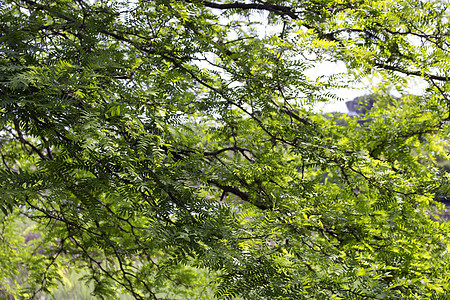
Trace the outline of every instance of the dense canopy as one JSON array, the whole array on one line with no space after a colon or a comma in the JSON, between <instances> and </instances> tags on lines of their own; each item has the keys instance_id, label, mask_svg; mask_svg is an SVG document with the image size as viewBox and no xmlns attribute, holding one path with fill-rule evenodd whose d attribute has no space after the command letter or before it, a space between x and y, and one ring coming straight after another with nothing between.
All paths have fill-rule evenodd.
<instances>
[{"instance_id":1,"label":"dense canopy","mask_svg":"<svg viewBox=\"0 0 450 300\"><path fill-rule=\"evenodd\" d=\"M449 224L438 218L443 206L433 200L447 190L448 174L436 166L436 159L447 160L450 113L450 45L449 2L442 0L269 0L206 1L198 0L111 1L67 0L3 0L0 7L0 297L34 298L54 293L58 280L64 282L64 269L77 269L92 286L92 295L106 299L117 299L118 293L138 299L207 299L216 298L261 299L448 299L450 288ZM375 78L371 109L356 117L318 112L318 104L336 99L340 89L357 85L366 78ZM347 65L344 73L329 73L320 65L330 66L334 62ZM417 81L426 87L412 96L410 87Z\"/></svg>"}]
</instances>

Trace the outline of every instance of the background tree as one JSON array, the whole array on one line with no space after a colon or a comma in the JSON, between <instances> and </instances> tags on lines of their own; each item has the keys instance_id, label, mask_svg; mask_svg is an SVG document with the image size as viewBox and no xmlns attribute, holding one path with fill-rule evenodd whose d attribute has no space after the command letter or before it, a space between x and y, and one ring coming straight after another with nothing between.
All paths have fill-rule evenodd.
<instances>
[{"instance_id":1,"label":"background tree","mask_svg":"<svg viewBox=\"0 0 450 300\"><path fill-rule=\"evenodd\" d=\"M37 263L28 255L17 256L16 263L2 266L2 289L28 299L52 291L62 265L84 269L97 297L113 298L119 290L141 300L167 297L167 290L191 298L208 298L213 291L217 297L255 299L433 299L449 297L448 223L435 222L433 200L435 191L448 179L435 168L435 156L447 157L446 140L450 108L448 96L448 4L443 1L305 1L241 2L177 1L173 0L118 2L5 0L0 9L0 45L1 140L0 190L4 229L0 256L7 257L24 242L11 234L11 223L22 217L33 219L41 231L42 259ZM383 78L379 98L362 123L346 117L325 118L311 110L315 103L333 98L333 89L348 85L373 71ZM406 75L420 77L429 84L425 94L394 99L383 92L383 85L402 92L408 83ZM350 72L336 76L308 78L308 70L321 61L344 60ZM7 276L21 270L30 276L18 288ZM348 126L339 126L338 118L344 118Z\"/></svg>"}]
</instances>

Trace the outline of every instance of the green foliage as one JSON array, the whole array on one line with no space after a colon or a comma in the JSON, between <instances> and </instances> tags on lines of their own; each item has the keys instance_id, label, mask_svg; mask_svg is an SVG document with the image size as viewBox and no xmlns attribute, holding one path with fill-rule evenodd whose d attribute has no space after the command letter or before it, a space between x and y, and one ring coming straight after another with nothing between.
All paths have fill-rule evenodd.
<instances>
[{"instance_id":1,"label":"green foliage","mask_svg":"<svg viewBox=\"0 0 450 300\"><path fill-rule=\"evenodd\" d=\"M0 295L22 298L44 297L70 297L70 268L79 273L79 280L88 284L90 295L102 299L116 299L123 295L139 299L217 299L445 299L449 297L449 223L437 221L443 206L434 201L435 193L448 185L448 175L438 168L436 159L447 159L450 112L449 87L448 4L443 1L390 1L386 0L231 2L161 0L155 1L60 1L6 0L0 7L0 187L2 226L0 254ZM356 119L340 114L325 116L312 110L317 103L338 98L332 93L336 88L348 87L368 74L382 79L373 96L377 99L372 109ZM315 65L336 60L344 61L349 72L327 76L310 76ZM428 86L420 97L407 94L409 77L421 78ZM27 230L41 233L37 242L24 243ZM29 229L16 225L29 219L35 223ZM395 90L403 96L394 99L389 92Z\"/></svg>"},{"instance_id":2,"label":"green foliage","mask_svg":"<svg viewBox=\"0 0 450 300\"><path fill-rule=\"evenodd\" d=\"M2 215L1 223L0 242L0 296L6 297L6 295L23 298L32 299L39 293L47 293L56 287L56 283L60 278L59 270L63 264L58 258L60 251L52 240L48 240L36 231L36 224L16 214L11 214L7 217Z\"/></svg>"}]
</instances>

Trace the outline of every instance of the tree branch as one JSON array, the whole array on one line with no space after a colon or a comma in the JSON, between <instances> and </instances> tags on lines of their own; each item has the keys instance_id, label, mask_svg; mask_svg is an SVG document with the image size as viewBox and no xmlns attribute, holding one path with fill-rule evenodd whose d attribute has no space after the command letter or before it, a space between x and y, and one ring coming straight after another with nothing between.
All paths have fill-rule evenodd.
<instances>
[{"instance_id":1,"label":"tree branch","mask_svg":"<svg viewBox=\"0 0 450 300\"><path fill-rule=\"evenodd\" d=\"M21 132L19 123L17 119L16 119L13 121L15 129L17 133L17 134L16 138L23 144L29 146L32 150L34 152L43 160L47 160L48 158L35 146L30 142L24 138L22 132Z\"/></svg>"},{"instance_id":2,"label":"tree branch","mask_svg":"<svg viewBox=\"0 0 450 300\"><path fill-rule=\"evenodd\" d=\"M236 187L225 185L222 184L215 180L210 179L207 182L226 192L228 192L237 196L243 200L244 201L250 203L255 206L262 210L267 210L271 208L271 207L260 203L256 203L251 201L249 201L249 196L247 192L242 191Z\"/></svg>"},{"instance_id":3,"label":"tree branch","mask_svg":"<svg viewBox=\"0 0 450 300\"><path fill-rule=\"evenodd\" d=\"M424 78L441 81L450 81L450 77L448 76L441 76L437 75L429 74L419 71L412 71L400 68L401 67L393 66L381 63L376 63L375 61L374 65L382 69L398 72L408 75L412 75Z\"/></svg>"},{"instance_id":4,"label":"tree branch","mask_svg":"<svg viewBox=\"0 0 450 300\"><path fill-rule=\"evenodd\" d=\"M293 11L291 7L284 6L280 5L272 4L268 2L254 3L242 3L238 2L230 3L215 3L207 1L199 1L207 7L211 8L224 10L229 9L255 10L263 10L273 12L282 15L288 16L292 19L298 19L297 13Z\"/></svg>"}]
</instances>

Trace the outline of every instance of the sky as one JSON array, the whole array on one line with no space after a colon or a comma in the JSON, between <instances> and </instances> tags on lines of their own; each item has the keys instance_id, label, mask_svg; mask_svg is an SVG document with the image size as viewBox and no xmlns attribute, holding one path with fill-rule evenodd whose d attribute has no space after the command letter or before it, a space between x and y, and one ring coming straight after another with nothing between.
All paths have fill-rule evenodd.
<instances>
[{"instance_id":1,"label":"sky","mask_svg":"<svg viewBox=\"0 0 450 300\"><path fill-rule=\"evenodd\" d=\"M325 112L340 112L344 113L348 112L345 102L352 100L357 97L367 95L373 93L379 86L382 80L376 74L371 77L366 77L361 80L361 82L351 89L347 88L336 89L334 93L342 100L338 100L325 103L318 103L314 110ZM344 62L339 61L337 62L325 62L319 63L316 67L309 70L309 76L313 77L313 74L324 75L329 75L346 72L346 68ZM404 90L403 94L412 94L417 95L423 94L428 84L423 79L412 77L408 77L408 87ZM403 95L401 93L395 90L390 91L394 97L399 97Z\"/></svg>"},{"instance_id":2,"label":"sky","mask_svg":"<svg viewBox=\"0 0 450 300\"><path fill-rule=\"evenodd\" d=\"M350 101L357 97L367 95L375 92L382 81L375 73L362 79L359 83L352 88L344 88L336 89L332 91L340 100L318 103L312 109L317 112L338 112L347 113L348 111L346 104L347 101ZM238 15L232 15L225 17L221 17L220 23L227 23L232 20L235 21L251 21L257 30L260 39L274 34L278 35L282 28L281 24L274 25L268 23L268 12L262 12L258 11L251 14L247 19ZM307 76L314 80L319 76L328 76L339 73L346 73L347 70L344 62L340 61L333 62L331 61L316 62L316 66L306 71ZM407 93L412 94L419 95L423 93L426 87L426 82L422 80L413 78L408 81L408 87L404 90L403 94ZM391 90L392 95L400 98L401 94L394 90ZM199 67L205 67L200 63Z\"/></svg>"},{"instance_id":3,"label":"sky","mask_svg":"<svg viewBox=\"0 0 450 300\"><path fill-rule=\"evenodd\" d=\"M357 97L370 94L377 90L382 82L381 78L374 73L374 74L361 79L361 82L355 85L354 88L345 88L337 89L333 91L341 100L332 101L324 103L319 103L312 109L318 112L340 112L345 113L349 112L345 103L352 100ZM335 62L327 61L322 61L324 62L317 63L315 67L306 71L306 73L312 80L320 76L328 76L339 73L346 73L347 70L344 62L340 61ZM251 21L261 22L258 29L260 39L273 34L278 34L282 29L282 25L268 25L268 12L255 12L250 17ZM418 95L423 94L428 84L423 79L417 78L409 77L408 82L408 87L404 89L403 94L411 94ZM399 97L403 95L394 89L389 92L394 96Z\"/></svg>"}]
</instances>

